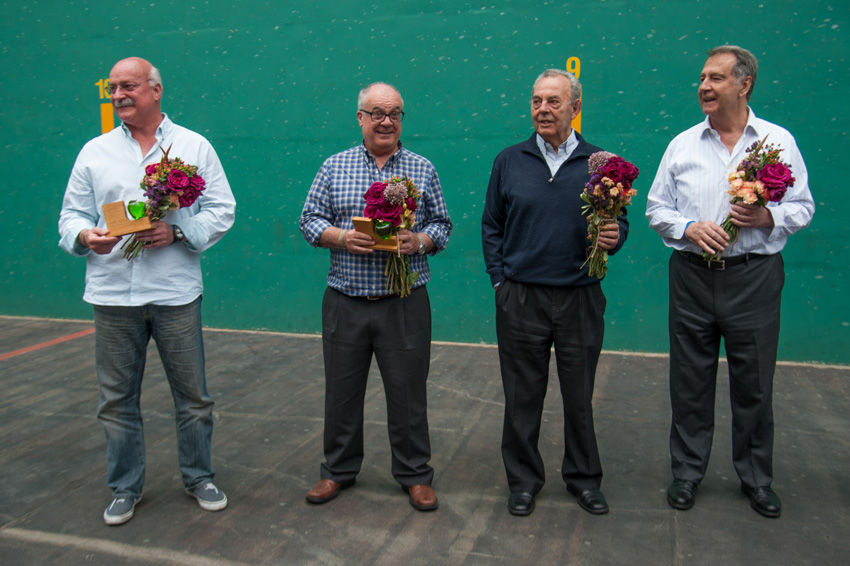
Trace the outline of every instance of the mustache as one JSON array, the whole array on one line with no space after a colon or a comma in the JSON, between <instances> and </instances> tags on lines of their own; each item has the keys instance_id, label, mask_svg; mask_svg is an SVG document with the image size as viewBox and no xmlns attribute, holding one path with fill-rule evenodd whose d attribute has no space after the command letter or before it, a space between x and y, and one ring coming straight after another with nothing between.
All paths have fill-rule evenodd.
<instances>
[{"instance_id":1,"label":"mustache","mask_svg":"<svg viewBox=\"0 0 850 566\"><path fill-rule=\"evenodd\" d=\"M116 100L113 104L115 108L135 106L135 101L130 98L123 98L125 99Z\"/></svg>"}]
</instances>

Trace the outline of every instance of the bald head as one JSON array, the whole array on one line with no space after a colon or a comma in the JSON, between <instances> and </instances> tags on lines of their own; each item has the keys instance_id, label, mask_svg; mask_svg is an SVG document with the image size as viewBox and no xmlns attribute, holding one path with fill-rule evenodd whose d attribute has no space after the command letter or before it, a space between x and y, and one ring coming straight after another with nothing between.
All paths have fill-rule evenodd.
<instances>
[{"instance_id":1,"label":"bald head","mask_svg":"<svg viewBox=\"0 0 850 566\"><path fill-rule=\"evenodd\" d=\"M137 69L145 76L151 84L151 86L162 85L162 81L160 73L157 68L145 59L137 57L129 57L119 61L114 65L113 70L120 66L133 69Z\"/></svg>"},{"instance_id":2,"label":"bald head","mask_svg":"<svg viewBox=\"0 0 850 566\"><path fill-rule=\"evenodd\" d=\"M398 150L402 126L401 117L395 122L390 116L403 112L403 101L399 92L395 87L386 83L374 83L361 90L358 100L358 107L357 118L362 131L364 146L377 158L386 158ZM375 121L374 117L382 115L383 119Z\"/></svg>"},{"instance_id":3,"label":"bald head","mask_svg":"<svg viewBox=\"0 0 850 566\"><path fill-rule=\"evenodd\" d=\"M158 126L162 119L160 107L162 91L162 81L158 71L150 62L138 57L131 57L118 61L112 68L109 79L110 83L111 99L117 115L126 126L132 129L137 128L147 129Z\"/></svg>"}]
</instances>

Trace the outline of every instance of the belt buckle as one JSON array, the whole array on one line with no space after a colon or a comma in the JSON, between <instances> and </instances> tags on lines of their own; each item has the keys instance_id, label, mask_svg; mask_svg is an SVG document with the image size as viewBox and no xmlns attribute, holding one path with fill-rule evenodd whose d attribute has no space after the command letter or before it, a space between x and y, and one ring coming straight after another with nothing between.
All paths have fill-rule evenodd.
<instances>
[{"instance_id":1,"label":"belt buckle","mask_svg":"<svg viewBox=\"0 0 850 566\"><path fill-rule=\"evenodd\" d=\"M369 301L376 301L382 298L381 296L366 296L366 299Z\"/></svg>"},{"instance_id":2,"label":"belt buckle","mask_svg":"<svg viewBox=\"0 0 850 566\"><path fill-rule=\"evenodd\" d=\"M705 260L707 265L708 269L712 270L725 271L725 260L721 259L715 260Z\"/></svg>"}]
</instances>

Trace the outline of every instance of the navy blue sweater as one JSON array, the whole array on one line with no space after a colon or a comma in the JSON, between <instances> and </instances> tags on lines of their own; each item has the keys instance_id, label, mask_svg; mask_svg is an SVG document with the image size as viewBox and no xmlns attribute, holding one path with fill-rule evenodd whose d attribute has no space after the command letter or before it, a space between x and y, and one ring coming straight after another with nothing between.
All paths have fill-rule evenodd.
<instances>
[{"instance_id":1,"label":"navy blue sweater","mask_svg":"<svg viewBox=\"0 0 850 566\"><path fill-rule=\"evenodd\" d=\"M590 242L587 238L587 221L580 211L584 203L580 197L585 185L589 180L588 157L601 149L588 143L576 132L580 144L553 177L537 145L535 132L527 141L506 148L495 159L488 187L482 221L482 242L486 268L494 285L506 278L516 282L555 286L583 286L599 282L598 278L588 276L588 267L580 268L586 259ZM625 242L629 228L624 209L618 220L620 231L619 242L609 255L617 252Z\"/></svg>"}]
</instances>

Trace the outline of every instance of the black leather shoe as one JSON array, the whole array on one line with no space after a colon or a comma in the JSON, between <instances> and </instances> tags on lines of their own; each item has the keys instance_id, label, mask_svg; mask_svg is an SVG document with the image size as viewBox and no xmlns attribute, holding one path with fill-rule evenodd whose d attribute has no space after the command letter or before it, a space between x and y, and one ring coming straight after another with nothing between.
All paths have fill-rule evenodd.
<instances>
[{"instance_id":1,"label":"black leather shoe","mask_svg":"<svg viewBox=\"0 0 850 566\"><path fill-rule=\"evenodd\" d=\"M741 491L748 497L751 508L763 516L771 518L776 518L780 516L781 512L781 502L777 494L769 486L750 488L742 484Z\"/></svg>"},{"instance_id":2,"label":"black leather shoe","mask_svg":"<svg viewBox=\"0 0 850 566\"><path fill-rule=\"evenodd\" d=\"M683 510L687 510L693 507L695 500L695 492L697 488L697 483L687 480L675 479L667 491L667 500L670 506L676 509Z\"/></svg>"},{"instance_id":3,"label":"black leather shoe","mask_svg":"<svg viewBox=\"0 0 850 566\"><path fill-rule=\"evenodd\" d=\"M529 492L511 492L508 503L509 507L509 512L514 515L521 516L526 516L531 514L535 508L535 502L534 495Z\"/></svg>"},{"instance_id":4,"label":"black leather shoe","mask_svg":"<svg viewBox=\"0 0 850 566\"><path fill-rule=\"evenodd\" d=\"M608 513L609 508L604 496L600 489L596 488L597 489L586 489L576 494L578 504L586 511L592 514L603 514Z\"/></svg>"}]
</instances>

